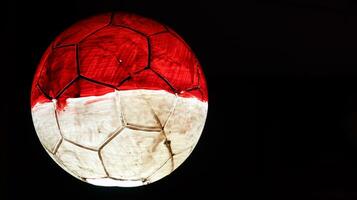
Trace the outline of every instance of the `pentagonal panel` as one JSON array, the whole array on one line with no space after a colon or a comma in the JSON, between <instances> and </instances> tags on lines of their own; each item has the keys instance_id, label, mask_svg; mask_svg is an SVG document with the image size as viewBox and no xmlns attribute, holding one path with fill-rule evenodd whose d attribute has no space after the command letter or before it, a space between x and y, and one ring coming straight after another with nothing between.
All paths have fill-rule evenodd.
<instances>
[{"instance_id":1,"label":"pentagonal panel","mask_svg":"<svg viewBox=\"0 0 357 200\"><path fill-rule=\"evenodd\" d=\"M77 72L76 63L76 51L74 46L69 46L67 47L59 48L52 51L48 58L41 71L38 83L45 93L54 98L58 95L61 90L62 90L72 81L78 76Z\"/></svg>"},{"instance_id":2,"label":"pentagonal panel","mask_svg":"<svg viewBox=\"0 0 357 200\"><path fill-rule=\"evenodd\" d=\"M81 80L73 84L64 94L62 98L66 97L66 99L60 99L61 103L60 102L61 108L58 112L58 121L64 138L84 146L87 147L97 149L112 135L116 133L122 126L121 110L120 109L119 99L116 93L110 88L86 81ZM109 93L102 94L102 93L107 92Z\"/></svg>"},{"instance_id":3,"label":"pentagonal panel","mask_svg":"<svg viewBox=\"0 0 357 200\"><path fill-rule=\"evenodd\" d=\"M160 74L172 84L178 91L182 91L193 86L195 79L197 71L195 67L196 61L195 55L193 53L183 42L168 32L150 37L151 51L151 62L150 64L153 70L154 70Z\"/></svg>"},{"instance_id":4,"label":"pentagonal panel","mask_svg":"<svg viewBox=\"0 0 357 200\"><path fill-rule=\"evenodd\" d=\"M60 34L55 40L54 45L55 47L60 46L72 44L75 44L79 42L90 35L94 32L104 27L109 24L111 16L110 12L105 14L95 16L82 20L75 24L70 27Z\"/></svg>"},{"instance_id":5,"label":"pentagonal panel","mask_svg":"<svg viewBox=\"0 0 357 200\"><path fill-rule=\"evenodd\" d=\"M102 164L101 163L98 152L89 150L78 146L73 144L66 141L63 141L58 150L55 156L57 156L62 164L69 170L73 172L83 178L101 178L106 176L106 174Z\"/></svg>"},{"instance_id":6,"label":"pentagonal panel","mask_svg":"<svg viewBox=\"0 0 357 200\"><path fill-rule=\"evenodd\" d=\"M32 110L32 117L36 132L42 144L46 149L52 153L54 153L56 146L59 142L61 139L61 134L59 128L57 124L55 110L55 104L52 102L47 102L45 103L40 103L33 107Z\"/></svg>"},{"instance_id":7,"label":"pentagonal panel","mask_svg":"<svg viewBox=\"0 0 357 200\"><path fill-rule=\"evenodd\" d=\"M148 46L146 38L139 34L125 28L115 27L107 27L86 38L79 46L79 52L80 74L86 77L108 84L115 86L119 85L123 80L136 71L143 69L148 65Z\"/></svg>"},{"instance_id":8,"label":"pentagonal panel","mask_svg":"<svg viewBox=\"0 0 357 200\"><path fill-rule=\"evenodd\" d=\"M178 101L173 112L169 118L164 129L168 139L171 141L171 147L174 154L183 151L183 150L193 146L196 144L202 132L204 125L207 113L207 103L199 100L195 98L189 98L177 97Z\"/></svg>"},{"instance_id":9,"label":"pentagonal panel","mask_svg":"<svg viewBox=\"0 0 357 200\"><path fill-rule=\"evenodd\" d=\"M170 155L168 150L164 143L165 139L162 133L151 131L144 131L125 129L121 132L101 150L101 153L104 165L111 177L127 180L139 180L147 177L164 164L166 160L170 158Z\"/></svg>"},{"instance_id":10,"label":"pentagonal panel","mask_svg":"<svg viewBox=\"0 0 357 200\"><path fill-rule=\"evenodd\" d=\"M161 129L161 127L160 122L155 114L155 113L150 104L145 100L143 95L142 94L144 90L128 90L124 91L120 91L119 93L120 97L120 101L124 119L127 124L133 125L138 127L155 128Z\"/></svg>"},{"instance_id":11,"label":"pentagonal panel","mask_svg":"<svg viewBox=\"0 0 357 200\"><path fill-rule=\"evenodd\" d=\"M131 78L127 80L117 88L119 88L119 90L130 90L137 89L160 90L164 90L169 92L174 93L174 91L167 82L166 82L156 74L150 69L146 69L142 71L131 76Z\"/></svg>"},{"instance_id":12,"label":"pentagonal panel","mask_svg":"<svg viewBox=\"0 0 357 200\"><path fill-rule=\"evenodd\" d=\"M157 33L164 31L166 31L166 28L162 25L161 24L150 19L146 18L136 15L128 13L118 13L114 15L112 23L114 25L119 25L129 27L146 35L149 35Z\"/></svg>"}]
</instances>

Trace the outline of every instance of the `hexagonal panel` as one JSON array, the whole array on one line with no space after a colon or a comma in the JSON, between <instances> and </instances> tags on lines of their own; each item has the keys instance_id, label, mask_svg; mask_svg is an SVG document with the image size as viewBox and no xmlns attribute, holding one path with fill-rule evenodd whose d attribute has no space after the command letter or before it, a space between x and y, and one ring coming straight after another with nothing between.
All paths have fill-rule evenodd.
<instances>
[{"instance_id":1,"label":"hexagonal panel","mask_svg":"<svg viewBox=\"0 0 357 200\"><path fill-rule=\"evenodd\" d=\"M159 120L155 114L156 114L149 103L145 100L143 95L142 94L143 90L129 90L125 91L119 91L121 108L123 112L123 116L126 123L133 126L151 128L161 129L161 125Z\"/></svg>"},{"instance_id":2,"label":"hexagonal panel","mask_svg":"<svg viewBox=\"0 0 357 200\"><path fill-rule=\"evenodd\" d=\"M174 86L176 90L181 91L191 87L194 85L195 79L197 73L196 66L196 60L195 56L191 50L180 40L168 32L150 37L151 53L151 60L150 65L152 69L162 75L166 79Z\"/></svg>"},{"instance_id":3,"label":"hexagonal panel","mask_svg":"<svg viewBox=\"0 0 357 200\"><path fill-rule=\"evenodd\" d=\"M61 46L78 43L82 40L87 37L94 32L104 27L109 24L111 16L111 13L108 13L104 14L95 16L82 20L68 28L57 37L54 42L54 47Z\"/></svg>"},{"instance_id":4,"label":"hexagonal panel","mask_svg":"<svg viewBox=\"0 0 357 200\"><path fill-rule=\"evenodd\" d=\"M106 176L106 174L102 164L101 163L98 152L89 150L78 146L66 141L63 141L58 150L55 156L58 157L59 160L67 170L71 171L76 174L83 178L101 178Z\"/></svg>"},{"instance_id":5,"label":"hexagonal panel","mask_svg":"<svg viewBox=\"0 0 357 200\"><path fill-rule=\"evenodd\" d=\"M60 91L64 89L66 86L78 76L77 72L76 63L76 53L75 46L67 46L69 47L58 48L53 50L46 61L45 65L41 71L38 83L45 93L54 98L58 95Z\"/></svg>"},{"instance_id":6,"label":"hexagonal panel","mask_svg":"<svg viewBox=\"0 0 357 200\"><path fill-rule=\"evenodd\" d=\"M149 35L157 33L164 31L166 31L166 28L162 25L161 24L150 19L146 18L136 15L128 13L117 13L113 18L112 24L115 25L119 25L129 27L138 31L146 35Z\"/></svg>"},{"instance_id":7,"label":"hexagonal panel","mask_svg":"<svg viewBox=\"0 0 357 200\"><path fill-rule=\"evenodd\" d=\"M58 112L58 120L63 137L71 141L86 147L97 149L112 135L122 128L122 124L121 111L117 94L112 88L108 88L104 86L83 80L80 80L69 87L61 97L60 101L60 108Z\"/></svg>"},{"instance_id":8,"label":"hexagonal panel","mask_svg":"<svg viewBox=\"0 0 357 200\"><path fill-rule=\"evenodd\" d=\"M52 102L47 102L45 103L37 104L32 110L32 117L36 132L42 144L46 149L52 153L54 153L56 146L62 138L61 135L59 128L57 124L55 113L55 104Z\"/></svg>"},{"instance_id":9,"label":"hexagonal panel","mask_svg":"<svg viewBox=\"0 0 357 200\"><path fill-rule=\"evenodd\" d=\"M207 103L199 100L195 98L191 98L177 97L178 99L175 108L173 112L169 118L164 129L167 137L171 142L171 147L174 154L182 151L190 147L195 146L202 132L204 126L207 113Z\"/></svg>"},{"instance_id":10,"label":"hexagonal panel","mask_svg":"<svg viewBox=\"0 0 357 200\"><path fill-rule=\"evenodd\" d=\"M80 74L86 77L108 84L115 86L119 85L123 80L133 73L144 68L148 65L148 44L146 38L139 34L125 28L115 27L107 27L86 38L79 46L79 52Z\"/></svg>"},{"instance_id":11,"label":"hexagonal panel","mask_svg":"<svg viewBox=\"0 0 357 200\"><path fill-rule=\"evenodd\" d=\"M102 159L105 167L111 177L127 180L139 180L147 177L160 168L170 157L169 152L164 143L165 139L162 133L151 131L143 131L137 130L125 129L121 132L101 150Z\"/></svg>"},{"instance_id":12,"label":"hexagonal panel","mask_svg":"<svg viewBox=\"0 0 357 200\"><path fill-rule=\"evenodd\" d=\"M150 69L146 69L142 71L131 76L131 78L127 80L117 88L120 90L128 90L139 89L158 90L163 90L168 91L174 94L174 90L170 87L171 86L167 83Z\"/></svg>"},{"instance_id":13,"label":"hexagonal panel","mask_svg":"<svg viewBox=\"0 0 357 200\"><path fill-rule=\"evenodd\" d=\"M140 93L142 97L151 108L157 117L160 122L161 126L164 126L170 114L173 110L176 98L174 94L167 92L163 90L145 90Z\"/></svg>"},{"instance_id":14,"label":"hexagonal panel","mask_svg":"<svg viewBox=\"0 0 357 200\"><path fill-rule=\"evenodd\" d=\"M151 175L148 177L147 178L149 183L154 182L166 176L176 169L187 159L190 154L192 150L191 148L188 149L183 151L176 154L161 167L160 168L160 169L156 171Z\"/></svg>"}]
</instances>

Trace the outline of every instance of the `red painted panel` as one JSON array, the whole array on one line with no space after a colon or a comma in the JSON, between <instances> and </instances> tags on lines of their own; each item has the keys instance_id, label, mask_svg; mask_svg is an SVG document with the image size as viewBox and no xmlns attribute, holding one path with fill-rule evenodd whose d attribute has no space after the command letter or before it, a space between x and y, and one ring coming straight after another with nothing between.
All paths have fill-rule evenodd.
<instances>
[{"instance_id":1,"label":"red painted panel","mask_svg":"<svg viewBox=\"0 0 357 200\"><path fill-rule=\"evenodd\" d=\"M40 73L40 76L38 80L38 83L45 93L50 97L55 98L61 91L63 89L72 81L77 77L76 55L75 46L69 46L53 49L51 53L48 57Z\"/></svg>"},{"instance_id":2,"label":"red painted panel","mask_svg":"<svg viewBox=\"0 0 357 200\"><path fill-rule=\"evenodd\" d=\"M129 76L128 75L144 68L148 65L148 48L147 39L143 36L128 29L119 27L106 27L84 40L79 46L80 74L86 77L115 86L119 85L123 80Z\"/></svg>"},{"instance_id":3,"label":"red painted panel","mask_svg":"<svg viewBox=\"0 0 357 200\"><path fill-rule=\"evenodd\" d=\"M64 107L65 109L66 101L69 98L76 98L92 96L99 96L112 92L114 92L114 89L112 88L107 87L100 84L95 83L82 79L77 79L71 86L67 88L63 94L58 98L57 104L57 108L61 111Z\"/></svg>"},{"instance_id":4,"label":"red painted panel","mask_svg":"<svg viewBox=\"0 0 357 200\"><path fill-rule=\"evenodd\" d=\"M59 106L64 106L65 99L79 97L101 95L116 88L120 90L143 89L165 90L172 93L176 92L182 97L195 97L204 101L208 99L206 83L202 70L193 52L180 36L171 30L169 32L159 33L166 30L163 25L148 19L135 15L124 13L115 13L112 24L122 24L129 28L122 27L109 24L110 14L101 15L84 20L71 27L58 36L53 46L62 46L53 49L49 47L44 54L38 66L32 87L31 103L32 107L38 102L44 102L44 98L56 98L59 94ZM78 76L78 69L83 76L94 81L89 84L85 80L74 81ZM150 36L145 36L137 32L142 32L147 35L160 33ZM38 82L42 92L35 87ZM77 43L76 45L64 46L72 43ZM150 69L146 69L149 64ZM79 62L79 68L76 67Z\"/></svg>"},{"instance_id":5,"label":"red painted panel","mask_svg":"<svg viewBox=\"0 0 357 200\"><path fill-rule=\"evenodd\" d=\"M54 47L72 44L76 44L86 37L87 37L96 31L108 25L110 21L111 17L111 13L107 13L101 15L90 17L87 19L82 20L75 24L71 26L63 32L55 39L54 43Z\"/></svg>"},{"instance_id":6,"label":"red painted panel","mask_svg":"<svg viewBox=\"0 0 357 200\"><path fill-rule=\"evenodd\" d=\"M164 33L150 37L151 45L151 67L159 73L169 81L174 87L178 92L185 90L193 86L194 84L197 73L196 66L197 61L193 53L182 41L175 37L170 33Z\"/></svg>"},{"instance_id":7,"label":"red painted panel","mask_svg":"<svg viewBox=\"0 0 357 200\"><path fill-rule=\"evenodd\" d=\"M114 25L119 25L129 27L138 31L146 35L149 35L157 33L164 31L166 31L166 28L161 24L153 20L129 13L118 13L114 15L112 23Z\"/></svg>"}]
</instances>

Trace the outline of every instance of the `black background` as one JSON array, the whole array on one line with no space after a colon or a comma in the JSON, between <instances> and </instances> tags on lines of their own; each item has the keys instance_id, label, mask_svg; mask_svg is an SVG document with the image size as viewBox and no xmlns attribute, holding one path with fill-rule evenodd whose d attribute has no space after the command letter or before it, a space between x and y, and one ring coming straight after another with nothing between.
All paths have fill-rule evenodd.
<instances>
[{"instance_id":1,"label":"black background","mask_svg":"<svg viewBox=\"0 0 357 200\"><path fill-rule=\"evenodd\" d=\"M182 196L188 198L195 195L224 198L229 196L239 199L267 198L284 199L357 199L357 193L357 66L357 2L333 0L237 1L160 1L134 0L90 1L86 0L58 1L33 1L8 1L6 5L6 25L3 29L2 48L5 56L1 69L2 95L1 114L4 124L0 127L1 137L1 182L0 199L54 199L58 198L79 199L150 199L154 197L165 199ZM204 132L196 148L184 165L162 180L144 187L132 188L108 188L93 186L77 180L58 167L45 152L38 140L31 119L29 99L32 77L42 54L53 38L70 25L83 18L106 11L128 11L152 18L168 25L181 34L194 51L201 62L208 81L209 93L209 112Z\"/></svg>"}]
</instances>

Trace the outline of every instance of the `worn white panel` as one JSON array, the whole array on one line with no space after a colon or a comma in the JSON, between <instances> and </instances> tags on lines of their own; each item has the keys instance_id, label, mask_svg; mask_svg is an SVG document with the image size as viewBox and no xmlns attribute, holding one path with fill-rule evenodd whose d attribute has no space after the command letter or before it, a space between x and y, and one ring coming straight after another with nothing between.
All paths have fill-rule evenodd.
<instances>
[{"instance_id":1,"label":"worn white panel","mask_svg":"<svg viewBox=\"0 0 357 200\"><path fill-rule=\"evenodd\" d=\"M154 113L147 101L143 98L142 94L142 90L132 90L128 91L121 91L119 92L120 96L121 106L122 108L125 121L129 124L145 127L156 127L161 128L160 124L156 118Z\"/></svg>"},{"instance_id":2,"label":"worn white panel","mask_svg":"<svg viewBox=\"0 0 357 200\"><path fill-rule=\"evenodd\" d=\"M104 141L122 127L122 123L119 99L116 91L102 96L96 97L71 98L67 99L67 105L65 109L58 112L58 117L59 123L63 137L78 144L88 147L98 149Z\"/></svg>"},{"instance_id":3,"label":"worn white panel","mask_svg":"<svg viewBox=\"0 0 357 200\"><path fill-rule=\"evenodd\" d=\"M125 129L121 132L101 150L103 162L110 176L119 179L133 179L135 180L147 177L160 167L170 157L170 153L164 143L165 139L160 132L133 130L129 129Z\"/></svg>"},{"instance_id":4,"label":"worn white panel","mask_svg":"<svg viewBox=\"0 0 357 200\"><path fill-rule=\"evenodd\" d=\"M73 144L66 141L63 141L55 155L59 159L58 161L62 163L64 167L83 178L99 178L106 177L106 174L102 165L97 151L88 150Z\"/></svg>"},{"instance_id":5,"label":"worn white panel","mask_svg":"<svg viewBox=\"0 0 357 200\"><path fill-rule=\"evenodd\" d=\"M175 154L172 159L168 160L162 167L147 178L147 181L150 183L154 182L168 175L174 170L182 164L188 157L192 151L191 147L190 149L189 147L188 149L178 153L179 154Z\"/></svg>"},{"instance_id":6,"label":"worn white panel","mask_svg":"<svg viewBox=\"0 0 357 200\"><path fill-rule=\"evenodd\" d=\"M60 140L61 139L61 135L59 130L58 127L55 114L55 104L52 102L49 102L41 104L37 104L33 107L32 112L32 117L35 128L38 136L43 146L49 151L53 153L55 150L56 146Z\"/></svg>"},{"instance_id":7,"label":"worn white panel","mask_svg":"<svg viewBox=\"0 0 357 200\"><path fill-rule=\"evenodd\" d=\"M141 90L141 95L143 98L151 108L157 117L160 122L161 125L163 126L166 122L174 106L176 95L167 92L163 90L154 90L150 91L146 90Z\"/></svg>"},{"instance_id":8,"label":"worn white panel","mask_svg":"<svg viewBox=\"0 0 357 200\"><path fill-rule=\"evenodd\" d=\"M66 171L79 179L95 185L130 187L151 183L169 174L180 165L187 158L200 137L205 122L207 111L207 103L194 98L179 97L166 91L154 90L129 90L112 92L102 96L67 99L67 106L62 110L57 112L58 120L61 130L58 129L54 110L55 104L51 102L36 105L32 110L35 127L41 142L46 148L53 159ZM57 147L58 149L55 155L51 154ZM66 140L61 141L61 132ZM170 148L174 154L171 160ZM123 124L122 120L127 121L128 125ZM165 145L166 137L170 142ZM164 131L159 130L164 126ZM106 169L110 177L107 177Z\"/></svg>"},{"instance_id":9,"label":"worn white panel","mask_svg":"<svg viewBox=\"0 0 357 200\"><path fill-rule=\"evenodd\" d=\"M49 155L55 162L57 164L64 170L71 175L76 178L83 181L82 177L81 177L73 171L70 170L70 169L63 165L62 161L57 157L59 156L57 156L46 150L46 151Z\"/></svg>"},{"instance_id":10,"label":"worn white panel","mask_svg":"<svg viewBox=\"0 0 357 200\"><path fill-rule=\"evenodd\" d=\"M201 134L205 123L207 112L207 103L199 100L195 98L186 98L178 97L178 99L174 111L169 118L164 128L167 137L171 142L171 146L174 153L180 152L189 147L196 145Z\"/></svg>"}]
</instances>

